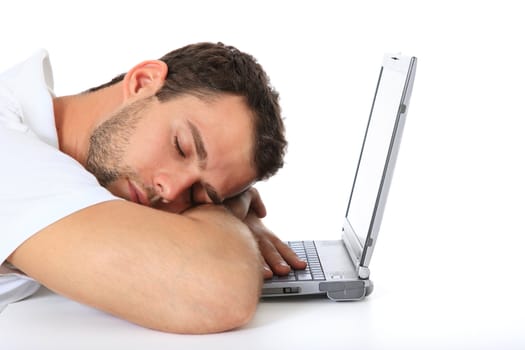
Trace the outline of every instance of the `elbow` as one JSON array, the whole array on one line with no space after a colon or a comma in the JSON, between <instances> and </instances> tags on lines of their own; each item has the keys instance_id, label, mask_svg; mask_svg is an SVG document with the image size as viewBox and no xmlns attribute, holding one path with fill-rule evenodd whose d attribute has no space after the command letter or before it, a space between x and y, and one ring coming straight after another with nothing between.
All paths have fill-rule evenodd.
<instances>
[{"instance_id":1,"label":"elbow","mask_svg":"<svg viewBox=\"0 0 525 350\"><path fill-rule=\"evenodd\" d=\"M180 296L173 296L177 306L173 309L164 309L168 314L164 315L167 322L162 324L160 330L172 333L193 334L201 334L225 332L237 329L247 325L253 318L256 312L259 301L262 278L253 278L241 280L236 281L228 280L210 280L205 288L199 290L201 286L194 286L194 294L187 297L185 302L181 303Z\"/></svg>"},{"instance_id":2,"label":"elbow","mask_svg":"<svg viewBox=\"0 0 525 350\"><path fill-rule=\"evenodd\" d=\"M199 248L204 260L198 262L194 260L188 273L186 281L178 280L177 287L178 293L172 294L176 304L173 309L171 326L166 331L178 333L190 333L195 334L223 332L236 329L244 326L252 320L256 312L259 301L263 281L262 260L257 244L246 227L238 227L237 236L228 231L223 235L215 232L214 237L221 236L221 239L206 239ZM200 265L199 272L206 271L206 273L194 274L193 267Z\"/></svg>"},{"instance_id":3,"label":"elbow","mask_svg":"<svg viewBox=\"0 0 525 350\"><path fill-rule=\"evenodd\" d=\"M229 297L230 297L229 303L224 303L220 310L220 314L227 314L228 316L227 322L223 323L223 331L239 328L248 324L254 317L259 303L263 279L260 269L255 272L255 273L250 280L245 280L239 288L243 289L241 293L232 291ZM220 316L218 319L220 325L223 321Z\"/></svg>"},{"instance_id":4,"label":"elbow","mask_svg":"<svg viewBox=\"0 0 525 350\"><path fill-rule=\"evenodd\" d=\"M209 313L215 316L208 319L208 332L223 332L238 329L250 323L256 312L259 300L260 292L250 291L252 292L236 293L232 293L229 300L224 299L221 305L215 305L215 309Z\"/></svg>"}]
</instances>

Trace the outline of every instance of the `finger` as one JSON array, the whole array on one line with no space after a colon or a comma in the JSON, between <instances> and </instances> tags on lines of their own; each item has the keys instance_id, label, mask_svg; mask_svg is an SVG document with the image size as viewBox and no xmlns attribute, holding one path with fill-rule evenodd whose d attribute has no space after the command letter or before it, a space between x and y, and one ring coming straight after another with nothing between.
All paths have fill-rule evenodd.
<instances>
[{"instance_id":1,"label":"finger","mask_svg":"<svg viewBox=\"0 0 525 350\"><path fill-rule=\"evenodd\" d=\"M231 198L225 201L224 204L230 211L233 215L242 220L246 217L249 209L251 199L251 195L242 194L236 197Z\"/></svg>"},{"instance_id":2,"label":"finger","mask_svg":"<svg viewBox=\"0 0 525 350\"><path fill-rule=\"evenodd\" d=\"M265 279L269 279L273 277L273 273L271 269L266 262L265 260L263 263L263 278Z\"/></svg>"},{"instance_id":3,"label":"finger","mask_svg":"<svg viewBox=\"0 0 525 350\"><path fill-rule=\"evenodd\" d=\"M279 253L288 264L294 269L305 269L307 265L307 262L298 257L296 253L285 243L281 241L278 237L275 237L273 243Z\"/></svg>"},{"instance_id":4,"label":"finger","mask_svg":"<svg viewBox=\"0 0 525 350\"><path fill-rule=\"evenodd\" d=\"M261 218L265 217L267 213L266 208L263 202L257 189L256 189L252 187L250 190L251 198L251 202L250 207L256 214L259 218Z\"/></svg>"},{"instance_id":5,"label":"finger","mask_svg":"<svg viewBox=\"0 0 525 350\"><path fill-rule=\"evenodd\" d=\"M288 265L274 245L270 240L264 238L259 241L259 247L262 255L264 259L273 272L279 275L287 275L290 271L290 265Z\"/></svg>"},{"instance_id":6,"label":"finger","mask_svg":"<svg viewBox=\"0 0 525 350\"><path fill-rule=\"evenodd\" d=\"M250 207L255 213L259 218L264 218L267 214L267 212L265 206L262 201L258 200L260 201L252 202Z\"/></svg>"}]
</instances>

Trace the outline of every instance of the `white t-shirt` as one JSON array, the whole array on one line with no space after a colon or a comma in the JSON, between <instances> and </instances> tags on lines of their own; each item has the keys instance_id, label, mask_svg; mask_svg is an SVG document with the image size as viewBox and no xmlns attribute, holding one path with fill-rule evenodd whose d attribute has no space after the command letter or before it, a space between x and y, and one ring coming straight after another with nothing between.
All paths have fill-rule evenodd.
<instances>
[{"instance_id":1,"label":"white t-shirt","mask_svg":"<svg viewBox=\"0 0 525 350\"><path fill-rule=\"evenodd\" d=\"M37 282L26 276L5 261L14 250L35 233L55 222L79 210L95 204L117 198L98 184L96 178L74 159L59 151L54 117L52 97L53 81L51 67L47 52L41 49L27 60L5 72L0 74L0 260L0 311L9 303L25 298L35 292L39 286Z\"/></svg>"}]
</instances>

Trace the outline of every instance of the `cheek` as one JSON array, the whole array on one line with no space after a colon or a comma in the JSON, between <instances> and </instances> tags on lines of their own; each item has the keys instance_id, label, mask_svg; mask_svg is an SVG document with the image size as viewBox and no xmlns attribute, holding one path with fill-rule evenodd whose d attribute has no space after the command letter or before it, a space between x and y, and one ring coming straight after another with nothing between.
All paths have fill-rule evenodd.
<instances>
[{"instance_id":1,"label":"cheek","mask_svg":"<svg viewBox=\"0 0 525 350\"><path fill-rule=\"evenodd\" d=\"M170 160L172 160L173 154L171 147L167 141L169 137L140 137L140 135L136 135L131 141L126 157L126 163L137 170L152 169L158 168L166 164Z\"/></svg>"}]
</instances>

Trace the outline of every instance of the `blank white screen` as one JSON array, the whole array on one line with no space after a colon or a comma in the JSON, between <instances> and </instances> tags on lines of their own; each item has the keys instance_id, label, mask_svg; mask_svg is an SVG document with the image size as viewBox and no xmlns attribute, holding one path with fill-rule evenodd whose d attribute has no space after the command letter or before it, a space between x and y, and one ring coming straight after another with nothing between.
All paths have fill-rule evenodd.
<instances>
[{"instance_id":1,"label":"blank white screen","mask_svg":"<svg viewBox=\"0 0 525 350\"><path fill-rule=\"evenodd\" d=\"M394 129L401 100L406 77L404 73L390 69L383 69L376 93L376 96L367 131L366 140L363 147L359 165L357 172L347 213L347 217L362 245L364 245L370 226L380 187Z\"/></svg>"}]
</instances>

